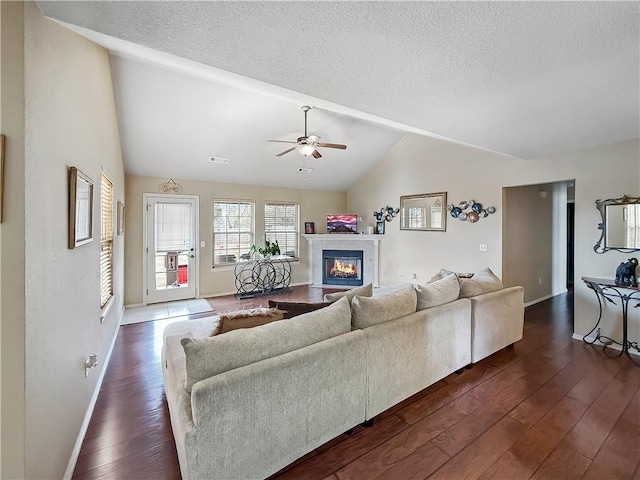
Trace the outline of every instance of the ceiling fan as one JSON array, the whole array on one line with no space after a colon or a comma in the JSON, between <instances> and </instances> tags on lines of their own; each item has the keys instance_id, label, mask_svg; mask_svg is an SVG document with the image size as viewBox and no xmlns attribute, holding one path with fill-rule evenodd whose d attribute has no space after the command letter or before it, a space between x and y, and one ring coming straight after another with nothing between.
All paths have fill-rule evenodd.
<instances>
[{"instance_id":1,"label":"ceiling fan","mask_svg":"<svg viewBox=\"0 0 640 480\"><path fill-rule=\"evenodd\" d=\"M311 155L315 158L321 158L322 156L317 149L318 147L342 149L346 149L347 145L330 143L318 142L320 137L316 135L307 135L307 112L313 107L307 106L302 106L305 119L304 136L298 137L296 141L268 140L269 142L286 143L292 144L294 146L276 155L277 156L282 156L295 150L303 156L307 156Z\"/></svg>"}]
</instances>

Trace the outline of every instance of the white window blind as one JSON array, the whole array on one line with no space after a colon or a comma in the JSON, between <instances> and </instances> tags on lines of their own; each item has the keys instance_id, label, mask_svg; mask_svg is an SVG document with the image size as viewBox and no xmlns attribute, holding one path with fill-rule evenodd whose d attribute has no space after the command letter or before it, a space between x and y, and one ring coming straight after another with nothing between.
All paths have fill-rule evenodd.
<instances>
[{"instance_id":1,"label":"white window blind","mask_svg":"<svg viewBox=\"0 0 640 480\"><path fill-rule=\"evenodd\" d=\"M191 204L161 203L156 203L156 226L155 235L157 252L178 251L178 252L188 250L192 243L191 237L193 229L191 223L192 216L191 209Z\"/></svg>"},{"instance_id":2,"label":"white window blind","mask_svg":"<svg viewBox=\"0 0 640 480\"><path fill-rule=\"evenodd\" d=\"M103 173L101 176L101 222L100 258L100 296L101 308L105 306L113 294L113 247L114 225L113 220L114 200L113 185L109 178Z\"/></svg>"},{"instance_id":3,"label":"white window blind","mask_svg":"<svg viewBox=\"0 0 640 480\"><path fill-rule=\"evenodd\" d=\"M236 263L240 258L249 258L250 248L254 241L254 217L255 203L250 201L213 200L213 266Z\"/></svg>"},{"instance_id":4,"label":"white window blind","mask_svg":"<svg viewBox=\"0 0 640 480\"><path fill-rule=\"evenodd\" d=\"M269 202L265 204L265 238L272 242L277 241L280 248L281 253L294 258L299 258L299 204L279 202Z\"/></svg>"}]
</instances>

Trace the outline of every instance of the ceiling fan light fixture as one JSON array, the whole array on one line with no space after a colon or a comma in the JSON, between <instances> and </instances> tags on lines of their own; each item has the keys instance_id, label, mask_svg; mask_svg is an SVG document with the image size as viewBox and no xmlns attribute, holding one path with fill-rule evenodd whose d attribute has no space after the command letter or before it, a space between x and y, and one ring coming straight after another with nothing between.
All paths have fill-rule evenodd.
<instances>
[{"instance_id":1,"label":"ceiling fan light fixture","mask_svg":"<svg viewBox=\"0 0 640 480\"><path fill-rule=\"evenodd\" d=\"M294 148L298 151L297 152L304 156L308 156L312 154L315 150L315 146L311 144L298 144L294 146L296 147Z\"/></svg>"}]
</instances>

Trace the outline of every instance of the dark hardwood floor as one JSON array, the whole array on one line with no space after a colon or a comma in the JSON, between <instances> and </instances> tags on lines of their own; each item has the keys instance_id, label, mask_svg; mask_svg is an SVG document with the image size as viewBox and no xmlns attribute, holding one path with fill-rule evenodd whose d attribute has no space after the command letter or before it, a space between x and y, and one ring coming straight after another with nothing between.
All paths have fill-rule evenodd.
<instances>
[{"instance_id":1,"label":"dark hardwood floor","mask_svg":"<svg viewBox=\"0 0 640 480\"><path fill-rule=\"evenodd\" d=\"M452 374L377 417L372 428L357 427L352 434L339 436L273 476L273 480L298 479L457 479L468 478L491 479L640 479L640 368L627 357L607 358L600 348L572 339L572 296L561 295L526 309L524 340L479 362L459 375ZM73 479L179 479L180 475L162 383L159 359L163 329L169 321L154 321L121 327L74 474ZM241 301L232 296L209 299L217 312L266 305L269 296ZM291 294L273 296L278 299L320 301L324 292L320 289L297 286Z\"/></svg>"}]
</instances>

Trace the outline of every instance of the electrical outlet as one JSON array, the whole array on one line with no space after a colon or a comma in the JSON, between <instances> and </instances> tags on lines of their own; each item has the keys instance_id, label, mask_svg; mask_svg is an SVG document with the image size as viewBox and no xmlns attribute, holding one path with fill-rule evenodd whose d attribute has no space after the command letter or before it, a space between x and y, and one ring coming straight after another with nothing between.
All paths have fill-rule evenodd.
<instances>
[{"instance_id":1,"label":"electrical outlet","mask_svg":"<svg viewBox=\"0 0 640 480\"><path fill-rule=\"evenodd\" d=\"M542 285L543 283L543 278L541 277L539 277L539 284Z\"/></svg>"},{"instance_id":2,"label":"electrical outlet","mask_svg":"<svg viewBox=\"0 0 640 480\"><path fill-rule=\"evenodd\" d=\"M205 247L205 241L201 241L200 243L200 247L203 248Z\"/></svg>"},{"instance_id":3,"label":"electrical outlet","mask_svg":"<svg viewBox=\"0 0 640 480\"><path fill-rule=\"evenodd\" d=\"M486 244L479 244L479 250L483 252L487 252L488 250L488 245Z\"/></svg>"}]
</instances>

